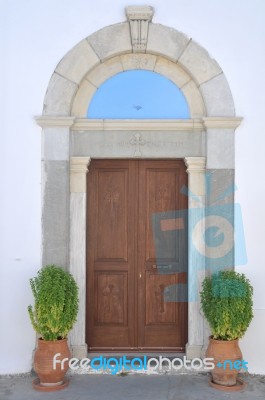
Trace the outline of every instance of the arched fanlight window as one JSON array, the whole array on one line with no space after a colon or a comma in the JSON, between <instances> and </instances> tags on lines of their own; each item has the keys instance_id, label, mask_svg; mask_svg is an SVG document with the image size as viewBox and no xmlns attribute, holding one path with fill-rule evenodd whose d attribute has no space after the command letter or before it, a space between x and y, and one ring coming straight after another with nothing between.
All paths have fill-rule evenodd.
<instances>
[{"instance_id":1,"label":"arched fanlight window","mask_svg":"<svg viewBox=\"0 0 265 400\"><path fill-rule=\"evenodd\" d=\"M182 92L173 82L161 75L152 71L140 70L130 70L132 71L121 72L105 81L98 89L94 95L88 109L87 117L93 119L186 119L190 118L189 108L186 100Z\"/></svg>"}]
</instances>

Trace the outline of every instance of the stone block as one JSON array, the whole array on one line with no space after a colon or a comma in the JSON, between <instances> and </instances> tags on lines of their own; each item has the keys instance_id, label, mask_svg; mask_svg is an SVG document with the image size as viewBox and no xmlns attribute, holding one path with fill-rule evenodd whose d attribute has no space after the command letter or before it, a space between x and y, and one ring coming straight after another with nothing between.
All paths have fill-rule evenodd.
<instances>
[{"instance_id":1,"label":"stone block","mask_svg":"<svg viewBox=\"0 0 265 400\"><path fill-rule=\"evenodd\" d=\"M223 130L215 129L207 129L207 169L235 169L234 140L234 129L221 129Z\"/></svg>"},{"instance_id":2,"label":"stone block","mask_svg":"<svg viewBox=\"0 0 265 400\"><path fill-rule=\"evenodd\" d=\"M189 106L190 116L192 118L202 117L205 116L205 108L203 99L199 90L197 86L193 81L190 81L182 87L182 91L184 95L185 96Z\"/></svg>"},{"instance_id":3,"label":"stone block","mask_svg":"<svg viewBox=\"0 0 265 400\"><path fill-rule=\"evenodd\" d=\"M45 161L52 160L56 161L69 160L69 127L52 127L50 128L44 128L42 131L42 160L47 160Z\"/></svg>"},{"instance_id":4,"label":"stone block","mask_svg":"<svg viewBox=\"0 0 265 400\"><path fill-rule=\"evenodd\" d=\"M235 173L234 169L207 169L207 180L209 184L209 188L207 192L207 206L215 205L234 204L234 185ZM227 191L228 187L232 190Z\"/></svg>"},{"instance_id":5,"label":"stone block","mask_svg":"<svg viewBox=\"0 0 265 400\"><path fill-rule=\"evenodd\" d=\"M199 298L196 301L190 301L188 307L188 323L189 329L188 336L189 358L198 357L198 355L194 354L192 350L196 351L197 349L200 353L203 342L203 320L204 318L200 310L201 308ZM197 279L198 270L194 267L190 270L194 272L189 275L189 285L192 278ZM195 283L195 287L198 287L197 283ZM199 293L196 293L197 297L198 297L199 297ZM192 298L195 296L192 294ZM187 352L187 346L186 349Z\"/></svg>"},{"instance_id":6,"label":"stone block","mask_svg":"<svg viewBox=\"0 0 265 400\"><path fill-rule=\"evenodd\" d=\"M179 59L179 62L190 72L197 83L200 84L211 79L215 76L221 73L222 71L220 67L215 60L210 57L207 51L195 42L191 40Z\"/></svg>"},{"instance_id":7,"label":"stone block","mask_svg":"<svg viewBox=\"0 0 265 400\"><path fill-rule=\"evenodd\" d=\"M205 104L208 117L217 117L219 116L224 117L228 117L235 116L235 111L234 104L231 92L228 83L224 74L221 74L206 82L201 85L201 89Z\"/></svg>"},{"instance_id":8,"label":"stone block","mask_svg":"<svg viewBox=\"0 0 265 400\"><path fill-rule=\"evenodd\" d=\"M195 358L201 358L202 351L203 345L195 345L187 343L186 346L186 356L187 360L191 360Z\"/></svg>"},{"instance_id":9,"label":"stone block","mask_svg":"<svg viewBox=\"0 0 265 400\"><path fill-rule=\"evenodd\" d=\"M206 270L208 274L224 269L234 269L235 261L235 249L234 249L236 239L236 247L239 246L240 252L245 250L241 246L245 244L241 242L241 234L238 235L239 232L234 232L234 222L235 218L234 213L234 169L207 169L207 207L211 216L211 208L212 206L212 218L205 220L205 229L215 226L219 228L218 235L222 233L224 240L218 245L213 247L209 246L206 252ZM240 222L238 219L236 223Z\"/></svg>"},{"instance_id":10,"label":"stone block","mask_svg":"<svg viewBox=\"0 0 265 400\"><path fill-rule=\"evenodd\" d=\"M87 114L89 105L95 92L96 92L97 88L85 79L80 86L75 97L72 108L71 115L78 117L80 117L87 118Z\"/></svg>"},{"instance_id":11,"label":"stone block","mask_svg":"<svg viewBox=\"0 0 265 400\"><path fill-rule=\"evenodd\" d=\"M100 61L98 57L93 50L89 44L87 40L83 40L65 55L65 57L61 60L56 69L56 72L66 78L74 82L79 84L87 73L90 70L97 65Z\"/></svg>"},{"instance_id":12,"label":"stone block","mask_svg":"<svg viewBox=\"0 0 265 400\"><path fill-rule=\"evenodd\" d=\"M185 35L179 32L174 29L166 27L162 25L150 23L149 28L147 46L147 52L164 56L173 61L177 61L183 51L189 42L189 38Z\"/></svg>"},{"instance_id":13,"label":"stone block","mask_svg":"<svg viewBox=\"0 0 265 400\"><path fill-rule=\"evenodd\" d=\"M154 71L164 76L169 79L173 82L180 88L188 82L189 82L191 78L190 77L179 65L173 62L161 57L157 57L157 61L155 66Z\"/></svg>"},{"instance_id":14,"label":"stone block","mask_svg":"<svg viewBox=\"0 0 265 400\"><path fill-rule=\"evenodd\" d=\"M89 42L101 61L103 61L107 59L120 54L131 53L132 49L130 31L129 23L127 22L125 23L117 24L110 26L104 28L98 31L87 38L88 42Z\"/></svg>"},{"instance_id":15,"label":"stone block","mask_svg":"<svg viewBox=\"0 0 265 400\"><path fill-rule=\"evenodd\" d=\"M235 180L235 169L207 169L208 178L210 182L210 189L207 194L207 204L209 205L234 204L234 197L235 193L233 189L234 184ZM227 188L231 188L231 191L227 192Z\"/></svg>"},{"instance_id":16,"label":"stone block","mask_svg":"<svg viewBox=\"0 0 265 400\"><path fill-rule=\"evenodd\" d=\"M149 70L153 71L156 63L156 56L149 54L141 54L133 53L135 54L131 54L121 55L120 57L124 71L138 69Z\"/></svg>"},{"instance_id":17,"label":"stone block","mask_svg":"<svg viewBox=\"0 0 265 400\"><path fill-rule=\"evenodd\" d=\"M42 241L42 265L52 264L56 264L63 267L67 267L69 262L69 162L65 161L43 161L42 166L43 196L42 225L42 230L43 234Z\"/></svg>"},{"instance_id":18,"label":"stone block","mask_svg":"<svg viewBox=\"0 0 265 400\"><path fill-rule=\"evenodd\" d=\"M45 96L44 105L43 115L57 115L61 116L70 115L70 112L72 100L77 89L77 84L72 82L56 73L54 73L51 78L49 84L48 89Z\"/></svg>"},{"instance_id":19,"label":"stone block","mask_svg":"<svg viewBox=\"0 0 265 400\"><path fill-rule=\"evenodd\" d=\"M71 345L72 355L73 358L76 358L80 360L87 357L87 346L86 344L74 345L75 344ZM70 337L71 343L75 343L76 340L80 340L80 335L76 335L78 336L76 338L71 331L69 335Z\"/></svg>"},{"instance_id":20,"label":"stone block","mask_svg":"<svg viewBox=\"0 0 265 400\"><path fill-rule=\"evenodd\" d=\"M104 81L118 73L123 71L123 67L119 56L106 61L98 66L89 73L86 77L86 79L98 88Z\"/></svg>"}]
</instances>

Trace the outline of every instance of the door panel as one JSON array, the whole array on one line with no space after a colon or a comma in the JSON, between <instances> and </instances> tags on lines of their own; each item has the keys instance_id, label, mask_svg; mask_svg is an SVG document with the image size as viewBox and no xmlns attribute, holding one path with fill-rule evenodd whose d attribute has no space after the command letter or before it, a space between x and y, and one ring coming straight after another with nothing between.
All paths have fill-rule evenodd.
<instances>
[{"instance_id":1,"label":"door panel","mask_svg":"<svg viewBox=\"0 0 265 400\"><path fill-rule=\"evenodd\" d=\"M180 284L186 291L187 275L187 231L182 217L175 210L187 209L187 197L180 194L180 188L188 183L183 161L173 160L92 160L88 177L87 246L87 342L90 349L105 350L134 349L183 350L187 340L187 303L174 301L167 294Z\"/></svg>"},{"instance_id":2,"label":"door panel","mask_svg":"<svg viewBox=\"0 0 265 400\"><path fill-rule=\"evenodd\" d=\"M164 301L164 291L167 286L176 284L175 276L171 274L172 275L157 275L157 272L150 271L146 271L146 294L145 292L146 300L146 326L150 325L171 324L176 324L176 316L174 304L173 302L168 303Z\"/></svg>"},{"instance_id":3,"label":"door panel","mask_svg":"<svg viewBox=\"0 0 265 400\"><path fill-rule=\"evenodd\" d=\"M97 208L96 217L97 215L96 225L98 230L97 245L97 261L118 260L127 261L128 257L128 239L127 235L128 227L128 194L128 169L122 168L124 169L112 170L101 169L97 171Z\"/></svg>"},{"instance_id":4,"label":"door panel","mask_svg":"<svg viewBox=\"0 0 265 400\"><path fill-rule=\"evenodd\" d=\"M127 272L105 272L97 271L95 274L95 280L94 284L96 304L95 305L95 325L120 325L127 326L127 319L128 311L127 304L128 294L127 283L128 281Z\"/></svg>"},{"instance_id":5,"label":"door panel","mask_svg":"<svg viewBox=\"0 0 265 400\"><path fill-rule=\"evenodd\" d=\"M135 165L129 160L92 160L88 177L87 237L87 342L90 349L106 348L111 349L115 347L126 348L135 347L135 314L134 310L135 304L135 226L135 203L134 199L135 177Z\"/></svg>"},{"instance_id":6,"label":"door panel","mask_svg":"<svg viewBox=\"0 0 265 400\"><path fill-rule=\"evenodd\" d=\"M140 207L146 208L145 215L146 237L146 261L155 261L156 255L155 244L153 238L152 215L156 213L161 213L167 210L174 210L176 202L176 191L175 170L160 170L154 167L158 164L156 161L153 168L145 166L151 162L148 162L140 165L142 176L140 194ZM166 254L167 259L175 258L176 252L175 247L169 244Z\"/></svg>"},{"instance_id":7,"label":"door panel","mask_svg":"<svg viewBox=\"0 0 265 400\"><path fill-rule=\"evenodd\" d=\"M174 289L179 283L187 283L187 262L186 233L185 229L161 230L161 223L166 222L173 212L176 216L176 210L187 208L187 199L180 192L181 187L188 183L183 162L178 161L144 160L139 163L139 191L138 260L137 264L140 278L139 285L139 303L138 314L140 319L138 327L138 347L145 349L184 349L187 332L186 324L187 306L186 302L165 301L165 294L169 287Z\"/></svg>"}]
</instances>

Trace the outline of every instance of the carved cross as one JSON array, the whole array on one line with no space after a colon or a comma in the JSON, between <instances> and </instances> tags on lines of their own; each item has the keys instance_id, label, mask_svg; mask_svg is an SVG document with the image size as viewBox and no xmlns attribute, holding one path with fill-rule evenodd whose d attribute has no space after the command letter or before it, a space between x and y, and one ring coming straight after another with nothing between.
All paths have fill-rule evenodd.
<instances>
[{"instance_id":1,"label":"carved cross","mask_svg":"<svg viewBox=\"0 0 265 400\"><path fill-rule=\"evenodd\" d=\"M146 141L143 139L142 138L140 133L136 133L132 139L130 140L130 144L136 146L134 154L134 157L140 157L142 156L141 147L142 146L146 144Z\"/></svg>"},{"instance_id":2,"label":"carved cross","mask_svg":"<svg viewBox=\"0 0 265 400\"><path fill-rule=\"evenodd\" d=\"M156 194L155 193L155 198L160 204L161 208L161 212L165 213L166 211L166 206L170 197L170 186L167 184L161 184L158 188Z\"/></svg>"},{"instance_id":3,"label":"carved cross","mask_svg":"<svg viewBox=\"0 0 265 400\"><path fill-rule=\"evenodd\" d=\"M102 293L102 295L105 297L107 297L107 308L108 312L110 312L111 306L113 301L115 301L115 297L117 297L117 291L115 290L115 286L112 284L108 284L103 288Z\"/></svg>"},{"instance_id":4,"label":"carved cross","mask_svg":"<svg viewBox=\"0 0 265 400\"><path fill-rule=\"evenodd\" d=\"M115 205L119 203L120 194L116 187L109 186L106 191L104 197L105 202L106 202L110 204L111 212L112 213L115 207Z\"/></svg>"},{"instance_id":5,"label":"carved cross","mask_svg":"<svg viewBox=\"0 0 265 400\"><path fill-rule=\"evenodd\" d=\"M106 202L113 203L118 201L119 199L119 195L118 191L114 188L114 190L112 187L108 187L108 188L105 194L104 199Z\"/></svg>"}]
</instances>

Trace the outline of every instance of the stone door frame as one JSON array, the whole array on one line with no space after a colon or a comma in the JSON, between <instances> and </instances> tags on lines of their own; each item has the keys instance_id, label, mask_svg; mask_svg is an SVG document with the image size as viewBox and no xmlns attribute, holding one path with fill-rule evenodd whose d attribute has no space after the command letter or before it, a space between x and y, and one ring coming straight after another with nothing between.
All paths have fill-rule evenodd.
<instances>
[{"instance_id":1,"label":"stone door frame","mask_svg":"<svg viewBox=\"0 0 265 400\"><path fill-rule=\"evenodd\" d=\"M205 190L205 172L212 173L219 186L224 188L234 180L234 133L242 119L235 116L233 99L225 76L220 67L201 46L178 31L152 22L153 11L152 7L126 7L127 21L103 28L82 41L63 57L52 76L47 89L42 116L35 118L42 129L42 264L57 264L71 271L79 286L79 310L78 319L70 336L70 340L74 355L80 358L86 356L87 349L85 341L86 257L86 176L91 158L131 158L136 156L129 138L138 133L144 137L150 138L150 146L143 149L136 157L151 158L181 158L185 160L189 177L189 208L200 207L203 219L205 207L211 200ZM182 91L188 102L191 118L187 120L90 120L86 118L87 108L98 87L107 79L120 72L133 69L145 69L159 73L174 82ZM188 340L186 351L189 358L200 357L207 340L208 332L197 301L190 301L188 311ZM200 284L205 275L205 266L200 259L196 275L194 269L194 257L193 246L189 245L189 293L196 287L199 293ZM203 246L201 234L193 237L189 231L189 242L194 239L198 246ZM169 136L176 145L175 150L169 146ZM162 136L166 138L163 147L159 146ZM119 144L121 139L128 144L121 148ZM102 146L103 141L111 146ZM141 30L134 28L140 25ZM233 204L233 198L229 200Z\"/></svg>"}]
</instances>

